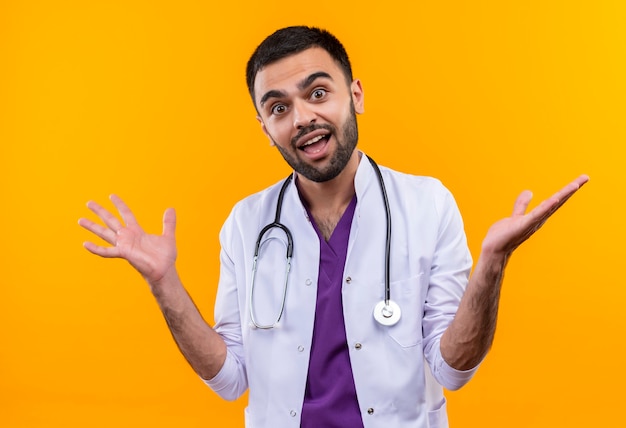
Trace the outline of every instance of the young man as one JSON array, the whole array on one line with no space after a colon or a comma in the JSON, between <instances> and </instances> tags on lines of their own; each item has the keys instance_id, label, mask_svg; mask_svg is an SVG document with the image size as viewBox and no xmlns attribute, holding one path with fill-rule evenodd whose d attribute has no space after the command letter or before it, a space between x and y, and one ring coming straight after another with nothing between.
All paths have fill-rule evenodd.
<instances>
[{"instance_id":1,"label":"young man","mask_svg":"<svg viewBox=\"0 0 626 428\"><path fill-rule=\"evenodd\" d=\"M522 192L515 204L512 216L494 224L483 241L482 251L469 282L468 277L472 264L459 213L451 194L435 179L406 175L378 166L356 148L358 137L356 114L363 112L364 96L361 81L353 79L347 54L339 41L326 31L305 27L289 27L272 34L258 47L248 63L247 82L263 131L294 171L292 177L238 203L221 230L221 269L213 329L204 321L176 274L175 215L172 209L165 211L162 236L144 234L128 207L118 197L111 197L125 224L93 201L87 205L105 222L105 227L81 218L80 224L113 246L105 247L85 242L86 249L102 257L123 257L144 276L157 300L178 345L195 371L222 397L234 400L249 388L249 403L246 413L246 427L448 427L442 388L458 389L471 378L493 341L502 275L510 254L548 219L589 178L581 176L526 215L530 192Z\"/></svg>"}]
</instances>

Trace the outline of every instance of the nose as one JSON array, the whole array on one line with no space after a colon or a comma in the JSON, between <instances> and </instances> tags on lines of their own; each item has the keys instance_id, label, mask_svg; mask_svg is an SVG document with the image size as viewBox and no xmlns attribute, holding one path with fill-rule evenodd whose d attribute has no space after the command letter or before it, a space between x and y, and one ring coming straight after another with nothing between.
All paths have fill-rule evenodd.
<instances>
[{"instance_id":1,"label":"nose","mask_svg":"<svg viewBox=\"0 0 626 428\"><path fill-rule=\"evenodd\" d=\"M299 100L293 104L293 111L294 125L293 123L295 129L300 129L309 125L315 122L316 118L316 114L311 107L313 107L303 100Z\"/></svg>"}]
</instances>

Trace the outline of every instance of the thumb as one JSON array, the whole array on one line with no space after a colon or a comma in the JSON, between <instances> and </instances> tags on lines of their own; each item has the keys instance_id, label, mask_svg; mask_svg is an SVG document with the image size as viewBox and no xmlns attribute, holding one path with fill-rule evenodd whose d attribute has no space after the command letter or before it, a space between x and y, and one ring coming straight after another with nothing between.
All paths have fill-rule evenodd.
<instances>
[{"instance_id":1,"label":"thumb","mask_svg":"<svg viewBox=\"0 0 626 428\"><path fill-rule=\"evenodd\" d=\"M515 202L512 215L514 216L523 215L525 214L528 206L531 200L533 195L531 191L525 190L518 196Z\"/></svg>"},{"instance_id":2,"label":"thumb","mask_svg":"<svg viewBox=\"0 0 626 428\"><path fill-rule=\"evenodd\" d=\"M175 237L176 219L176 213L174 208L169 208L164 212L163 219L163 236L168 237Z\"/></svg>"}]
</instances>

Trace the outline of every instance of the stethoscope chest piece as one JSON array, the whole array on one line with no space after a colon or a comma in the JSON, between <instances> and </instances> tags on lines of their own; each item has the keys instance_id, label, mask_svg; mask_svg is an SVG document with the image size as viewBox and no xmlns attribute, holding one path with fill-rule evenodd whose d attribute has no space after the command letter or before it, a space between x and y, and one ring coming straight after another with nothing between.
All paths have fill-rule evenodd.
<instances>
[{"instance_id":1,"label":"stethoscope chest piece","mask_svg":"<svg viewBox=\"0 0 626 428\"><path fill-rule=\"evenodd\" d=\"M257 239L255 248L252 271L252 281L250 287L249 306L250 318L253 326L259 329L271 329L277 326L282 316L285 307L289 270L290 272L293 249L293 238L288 228L280 222L283 198L287 187L292 179L293 174L283 181L278 197L274 222L267 225L261 230ZM265 233L275 228L282 230L287 237L286 268L281 307L277 316L271 324L261 323L255 319L254 302L255 281L257 268L257 262ZM384 299L374 307L374 319L383 326L393 326L399 322L401 315L401 310L397 303L391 300L390 277L391 220L389 203L381 171L374 161L368 157L371 164L374 169L378 179L384 204L387 223L385 253L385 278Z\"/></svg>"},{"instance_id":2,"label":"stethoscope chest piece","mask_svg":"<svg viewBox=\"0 0 626 428\"><path fill-rule=\"evenodd\" d=\"M383 300L376 305L374 309L374 317L376 321L385 326L391 326L396 324L400 319L401 315L401 311L399 306L395 302L391 300L387 301Z\"/></svg>"}]
</instances>

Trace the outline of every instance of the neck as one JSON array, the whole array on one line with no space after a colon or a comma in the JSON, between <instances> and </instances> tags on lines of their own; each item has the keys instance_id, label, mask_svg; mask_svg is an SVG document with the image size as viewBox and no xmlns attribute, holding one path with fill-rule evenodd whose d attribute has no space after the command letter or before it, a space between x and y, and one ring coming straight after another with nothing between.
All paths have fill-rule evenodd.
<instances>
[{"instance_id":1,"label":"neck","mask_svg":"<svg viewBox=\"0 0 626 428\"><path fill-rule=\"evenodd\" d=\"M308 180L301 176L298 176L298 187L300 195L307 205L310 212L314 219L316 224L327 241L329 239L335 227L355 194L354 181L360 158L359 153L355 150L344 170L335 178L326 182L319 183Z\"/></svg>"}]
</instances>

